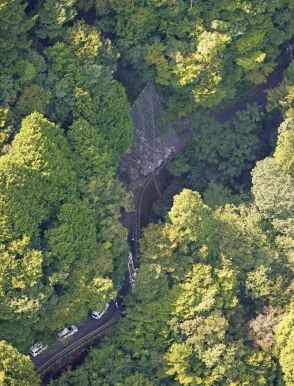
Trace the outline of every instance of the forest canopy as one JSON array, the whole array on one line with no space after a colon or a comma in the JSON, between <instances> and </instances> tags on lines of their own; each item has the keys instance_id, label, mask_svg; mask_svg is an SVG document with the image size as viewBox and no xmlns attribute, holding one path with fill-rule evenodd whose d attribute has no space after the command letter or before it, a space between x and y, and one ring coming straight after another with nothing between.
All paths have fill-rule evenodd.
<instances>
[{"instance_id":1,"label":"forest canopy","mask_svg":"<svg viewBox=\"0 0 294 386\"><path fill-rule=\"evenodd\" d=\"M122 214L134 210L131 189L136 190L121 171L122 159L130 154L133 131L129 109L148 80L154 81L167 117L181 137L192 136L186 146L168 166L171 184L153 208L148 227L142 230L138 245L139 267L134 287L124 300L125 316L109 332L98 347L91 350L85 364L51 382L57 385L171 385L292 386L294 381L293 357L294 171L294 119L293 4L291 0L254 1L156 0L0 0L0 337L0 384L32 386L40 383L30 359L25 355L33 344L40 341L49 345L56 341L56 333L67 325L80 324L92 310L102 311L107 303L116 297L127 268L129 230L121 224Z\"/></svg>"},{"instance_id":2,"label":"forest canopy","mask_svg":"<svg viewBox=\"0 0 294 386\"><path fill-rule=\"evenodd\" d=\"M292 177L279 168L275 156L257 162L252 172L252 199L248 202L236 204L231 203L216 205L214 210L205 203L198 192L186 189L174 197L173 205L167 215L165 222L152 223L145 228L140 243L140 267L135 286L127 301L126 316L104 339L100 346L92 350L86 364L71 372L64 373L62 377L51 385L91 385L95 382L112 385L127 384L130 377L136 384L157 385L167 384L194 385L275 385L279 382L288 386L292 385L294 373L293 360L293 229L291 205L294 189ZM294 127L288 124L287 118L280 126L275 155L284 133L285 121L288 130L293 131ZM269 183L276 189L269 189ZM115 367L111 360L115 357ZM290 183L285 186L285 179Z\"/></svg>"},{"instance_id":3,"label":"forest canopy","mask_svg":"<svg viewBox=\"0 0 294 386\"><path fill-rule=\"evenodd\" d=\"M1 273L0 287L1 299L1 311L0 316L1 336L25 352L40 337L46 341L55 337L56 330L63 328L67 324L78 323L87 316L89 309L103 309L106 301L114 297L117 282L122 279L124 273L123 266L127 256L126 230L119 221L121 208L129 205L129 194L114 172L131 139L131 124L129 114L129 104L123 86L113 78L112 73L116 66L115 51L109 40L102 37L100 32L95 26L77 20L70 26L65 24L73 19L78 13L73 10L74 1L65 2L49 1L36 3L36 8L18 1L3 1L0 8L1 30L0 46L1 54L0 64L2 81L0 86L1 104L0 211ZM113 188L111 201L108 191L99 186L106 182ZM104 225L111 222L110 228Z\"/></svg>"}]
</instances>

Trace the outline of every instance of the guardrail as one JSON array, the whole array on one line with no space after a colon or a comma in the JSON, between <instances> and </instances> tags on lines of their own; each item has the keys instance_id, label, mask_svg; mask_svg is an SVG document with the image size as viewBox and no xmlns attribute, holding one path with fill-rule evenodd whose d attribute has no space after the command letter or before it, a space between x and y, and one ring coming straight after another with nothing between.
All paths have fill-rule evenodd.
<instances>
[{"instance_id":1,"label":"guardrail","mask_svg":"<svg viewBox=\"0 0 294 386\"><path fill-rule=\"evenodd\" d=\"M65 347L62 351L58 352L55 356L51 357L48 361L41 365L37 370L38 375L42 378L45 378L52 370L56 364L59 364L58 369L59 370L63 367L60 363L68 354L76 351L90 346L97 338L102 336L104 331L114 324L120 318L119 311L114 314L112 318L101 326L90 332L90 333ZM138 266L138 240L141 234L141 226L140 222L142 197L145 190L152 181L153 177L169 163L179 153L173 153L160 165L156 171L147 177L138 194L135 204L135 210L136 214L135 219L135 255L136 269ZM124 286L126 286L126 293L129 292L131 287L128 287L128 273L124 277L123 286L118 293L118 297Z\"/></svg>"},{"instance_id":2,"label":"guardrail","mask_svg":"<svg viewBox=\"0 0 294 386\"><path fill-rule=\"evenodd\" d=\"M103 325L92 331L88 334L77 341L65 347L62 351L58 352L55 356L51 358L37 369L37 373L39 374L41 378L49 373L57 362L62 360L68 353L72 353L82 348L89 347L97 338L101 336L103 332L115 323L121 317L117 311L109 321L105 322ZM184 146L173 153L151 174L147 177L138 194L137 198L135 202L135 236L135 259L136 269L138 266L138 241L141 235L141 211L142 197L145 190L154 177L156 175L183 150L185 146ZM125 291L129 292L131 287L128 286L128 273L124 277L123 286L118 293L118 298L120 293L124 286L126 286ZM63 365L59 366L59 370L63 367L61 366ZM191 132L191 137L193 134Z\"/></svg>"},{"instance_id":3,"label":"guardrail","mask_svg":"<svg viewBox=\"0 0 294 386\"><path fill-rule=\"evenodd\" d=\"M86 345L88 346L91 342L101 336L105 329L109 328L112 325L118 320L120 316L116 313L113 318L112 318L103 325L92 331L88 334L77 341L72 343L64 348L62 351L58 352L55 356L51 358L37 369L37 373L41 378L48 374L48 373L56 363L57 361L61 361L69 352L74 352L82 348Z\"/></svg>"}]
</instances>

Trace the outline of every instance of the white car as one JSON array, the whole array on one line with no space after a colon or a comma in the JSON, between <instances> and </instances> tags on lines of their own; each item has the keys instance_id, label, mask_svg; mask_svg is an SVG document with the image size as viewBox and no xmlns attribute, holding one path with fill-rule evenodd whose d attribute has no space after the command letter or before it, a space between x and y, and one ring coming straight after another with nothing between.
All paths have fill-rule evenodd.
<instances>
[{"instance_id":1,"label":"white car","mask_svg":"<svg viewBox=\"0 0 294 386\"><path fill-rule=\"evenodd\" d=\"M72 325L73 326L66 327L60 332L57 334L59 338L65 339L74 334L78 331L78 328L76 326Z\"/></svg>"},{"instance_id":2,"label":"white car","mask_svg":"<svg viewBox=\"0 0 294 386\"><path fill-rule=\"evenodd\" d=\"M93 318L98 320L99 319L103 316L109 307L109 303L107 303L104 310L100 312L96 311L92 311L91 315Z\"/></svg>"},{"instance_id":3,"label":"white car","mask_svg":"<svg viewBox=\"0 0 294 386\"><path fill-rule=\"evenodd\" d=\"M48 346L44 346L42 343L36 343L31 347L30 352L30 354L34 357L38 356L42 352L46 350Z\"/></svg>"}]
</instances>

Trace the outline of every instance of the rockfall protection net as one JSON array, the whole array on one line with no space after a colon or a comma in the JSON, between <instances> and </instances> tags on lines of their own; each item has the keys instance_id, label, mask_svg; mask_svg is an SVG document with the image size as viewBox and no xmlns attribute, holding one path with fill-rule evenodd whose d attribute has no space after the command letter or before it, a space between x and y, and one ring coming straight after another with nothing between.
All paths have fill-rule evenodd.
<instances>
[{"instance_id":1,"label":"rockfall protection net","mask_svg":"<svg viewBox=\"0 0 294 386\"><path fill-rule=\"evenodd\" d=\"M136 162L138 171L145 176L157 169L169 156L174 151L177 140L177 136L173 128L166 118L157 93L153 81L149 81L132 106L130 111L133 127L133 137L131 149L132 156Z\"/></svg>"}]
</instances>

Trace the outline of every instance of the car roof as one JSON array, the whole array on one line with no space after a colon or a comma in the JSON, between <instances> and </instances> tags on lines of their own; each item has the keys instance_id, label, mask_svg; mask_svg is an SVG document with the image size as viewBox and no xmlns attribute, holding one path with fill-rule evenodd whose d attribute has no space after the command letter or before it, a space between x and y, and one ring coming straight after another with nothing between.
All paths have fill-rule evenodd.
<instances>
[{"instance_id":1,"label":"car roof","mask_svg":"<svg viewBox=\"0 0 294 386\"><path fill-rule=\"evenodd\" d=\"M66 327L64 328L59 332L62 333L69 331L69 329L70 328Z\"/></svg>"},{"instance_id":2,"label":"car roof","mask_svg":"<svg viewBox=\"0 0 294 386\"><path fill-rule=\"evenodd\" d=\"M33 351L35 351L43 347L43 344L40 342L36 343L31 347L32 352Z\"/></svg>"}]
</instances>

